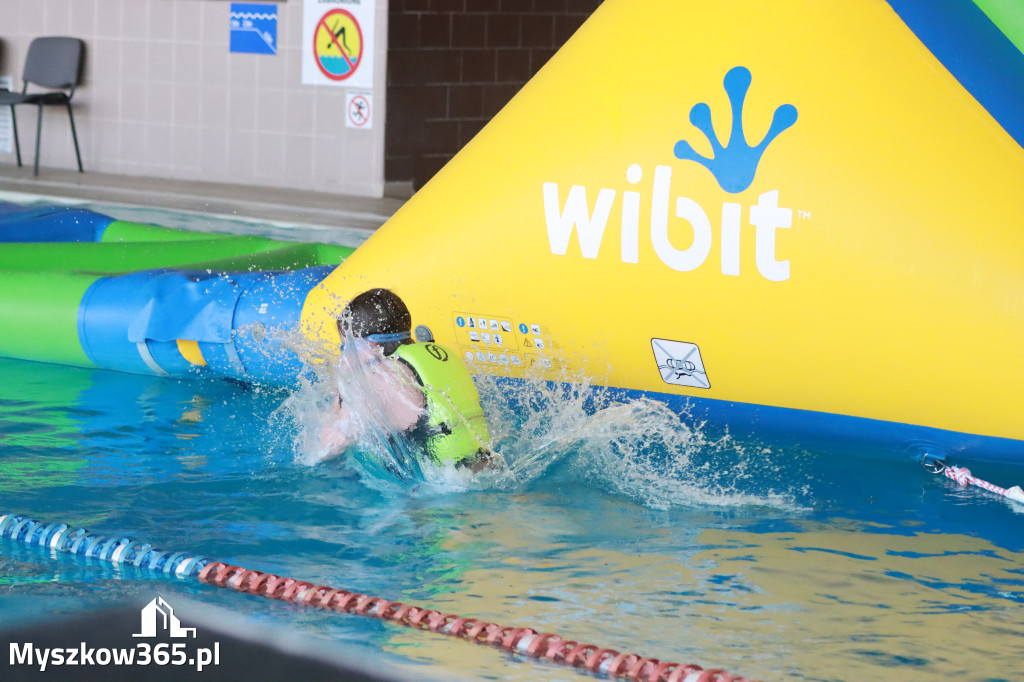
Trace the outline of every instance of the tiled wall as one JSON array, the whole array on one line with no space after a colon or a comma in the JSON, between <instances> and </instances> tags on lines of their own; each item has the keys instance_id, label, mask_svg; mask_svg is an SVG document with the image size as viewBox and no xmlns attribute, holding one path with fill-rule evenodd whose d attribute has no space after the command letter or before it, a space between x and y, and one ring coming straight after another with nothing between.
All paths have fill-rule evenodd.
<instances>
[{"instance_id":1,"label":"tiled wall","mask_svg":"<svg viewBox=\"0 0 1024 682\"><path fill-rule=\"evenodd\" d=\"M376 0L374 55L374 125L372 130L345 128L345 88L301 84L302 0L276 1L278 16L278 51L276 55L241 54L229 52L229 2L222 0L0 0L0 74L13 76L14 88L20 90L24 55L32 38L41 35L72 35L86 41L84 81L74 96L75 117L86 171L305 189L363 196L382 196L384 188L384 135L387 16L387 1ZM75 162L66 113L58 107L45 113L41 150L43 167L73 168ZM23 160L30 166L35 149L35 109L20 106L18 117ZM0 155L0 164L15 164L14 153Z\"/></svg>"},{"instance_id":2,"label":"tiled wall","mask_svg":"<svg viewBox=\"0 0 1024 682\"><path fill-rule=\"evenodd\" d=\"M389 0L389 48L386 174L391 181L411 180L418 189L489 121L597 8L602 0Z\"/></svg>"}]
</instances>

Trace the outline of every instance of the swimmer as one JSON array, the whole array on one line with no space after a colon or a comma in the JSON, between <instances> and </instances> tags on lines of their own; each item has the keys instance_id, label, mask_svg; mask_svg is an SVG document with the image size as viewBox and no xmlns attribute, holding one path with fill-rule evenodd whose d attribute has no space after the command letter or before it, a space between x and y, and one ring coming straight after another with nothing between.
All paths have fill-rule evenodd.
<instances>
[{"instance_id":1,"label":"swimmer","mask_svg":"<svg viewBox=\"0 0 1024 682\"><path fill-rule=\"evenodd\" d=\"M475 385L466 367L457 355L437 343L415 343L411 337L411 314L403 301L390 290L378 288L361 293L347 305L337 324L343 351L339 373L365 372L366 400L372 400L389 427L406 435L438 464L449 463L475 471L499 465L501 460L488 446L490 438ZM339 396L321 433L321 460L336 457L364 436L365 427ZM354 348L344 349L349 342Z\"/></svg>"}]
</instances>

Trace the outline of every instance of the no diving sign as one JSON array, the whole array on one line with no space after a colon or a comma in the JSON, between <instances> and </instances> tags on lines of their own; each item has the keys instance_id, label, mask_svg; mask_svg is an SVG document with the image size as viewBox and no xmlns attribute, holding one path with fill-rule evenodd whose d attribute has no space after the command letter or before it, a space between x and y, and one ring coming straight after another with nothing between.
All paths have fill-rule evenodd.
<instances>
[{"instance_id":1,"label":"no diving sign","mask_svg":"<svg viewBox=\"0 0 1024 682\"><path fill-rule=\"evenodd\" d=\"M373 97L371 91L361 91L349 90L346 94L346 127L368 129L372 128Z\"/></svg>"},{"instance_id":2,"label":"no diving sign","mask_svg":"<svg viewBox=\"0 0 1024 682\"><path fill-rule=\"evenodd\" d=\"M302 84L373 88L373 59L375 47L375 26L376 0L303 0Z\"/></svg>"}]
</instances>

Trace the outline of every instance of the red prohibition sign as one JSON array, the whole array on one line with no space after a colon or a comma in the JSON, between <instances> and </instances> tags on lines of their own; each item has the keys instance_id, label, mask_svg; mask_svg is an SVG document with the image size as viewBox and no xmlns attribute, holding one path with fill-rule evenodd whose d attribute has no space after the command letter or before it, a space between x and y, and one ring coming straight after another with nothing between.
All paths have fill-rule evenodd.
<instances>
[{"instance_id":1,"label":"red prohibition sign","mask_svg":"<svg viewBox=\"0 0 1024 682\"><path fill-rule=\"evenodd\" d=\"M313 52L318 67L327 78L337 81L345 80L353 75L361 62L364 50L363 36L358 20L348 11L340 8L328 11L319 20L313 32ZM355 28L357 47L354 51L347 45L346 29ZM334 17L341 20L334 29L330 27L327 19ZM336 49L340 56L325 53L332 48Z\"/></svg>"},{"instance_id":2,"label":"red prohibition sign","mask_svg":"<svg viewBox=\"0 0 1024 682\"><path fill-rule=\"evenodd\" d=\"M352 98L348 112L351 122L358 127L362 127L368 122L370 114L370 109L368 100L363 95L357 95Z\"/></svg>"}]
</instances>

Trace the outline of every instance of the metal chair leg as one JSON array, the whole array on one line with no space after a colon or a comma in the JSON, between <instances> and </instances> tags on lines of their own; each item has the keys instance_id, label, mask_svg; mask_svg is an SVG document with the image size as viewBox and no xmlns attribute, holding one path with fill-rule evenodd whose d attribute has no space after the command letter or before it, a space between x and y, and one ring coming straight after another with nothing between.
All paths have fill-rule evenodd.
<instances>
[{"instance_id":1,"label":"metal chair leg","mask_svg":"<svg viewBox=\"0 0 1024 682\"><path fill-rule=\"evenodd\" d=\"M16 150L17 167L22 167L22 161L20 151L20 146L17 129L15 110L14 104L10 106L14 142Z\"/></svg>"},{"instance_id":2,"label":"metal chair leg","mask_svg":"<svg viewBox=\"0 0 1024 682\"><path fill-rule=\"evenodd\" d=\"M76 131L71 108L70 102L67 102L66 105L69 117L71 129L79 172L84 172L81 160L79 148Z\"/></svg>"},{"instance_id":3,"label":"metal chair leg","mask_svg":"<svg viewBox=\"0 0 1024 682\"><path fill-rule=\"evenodd\" d=\"M38 177L41 136L41 130L43 115L43 105L39 103L38 108L37 135L36 140L34 175Z\"/></svg>"}]
</instances>

